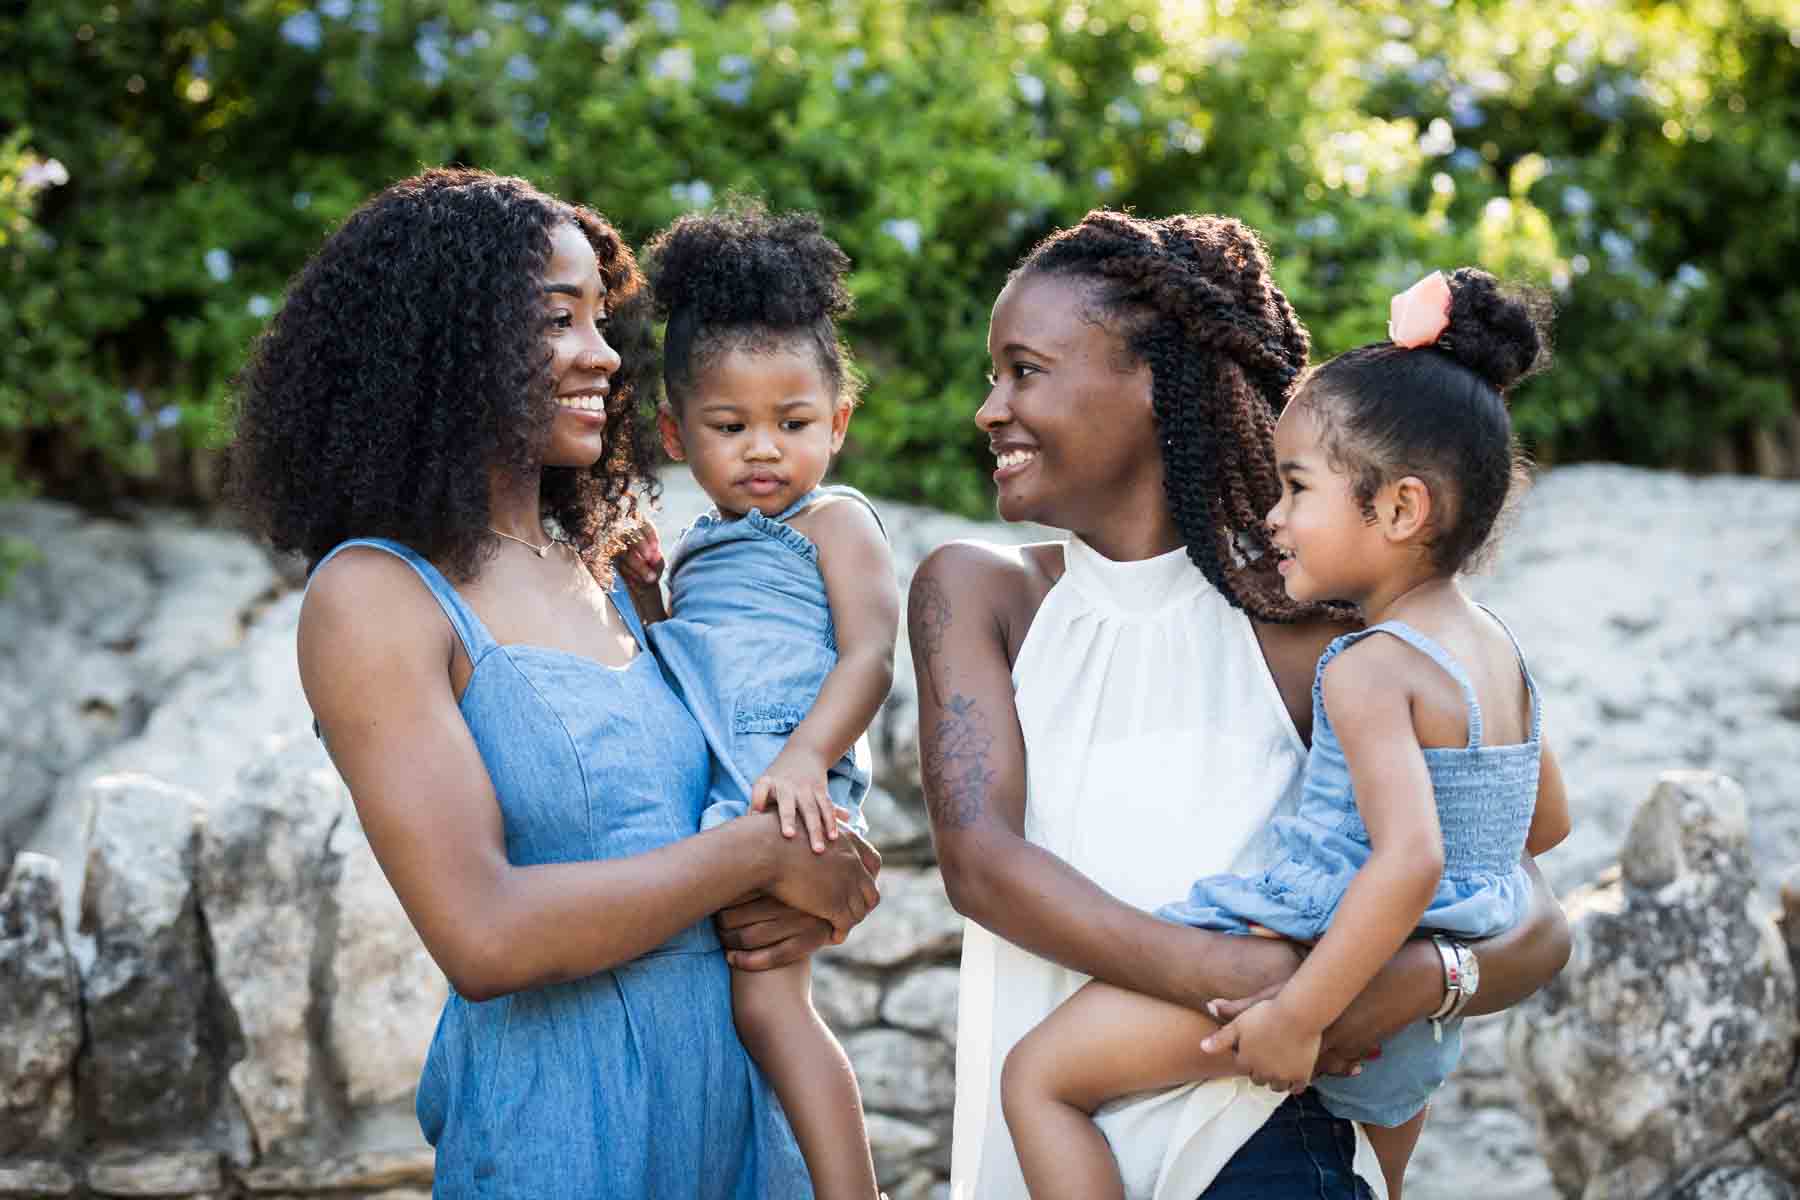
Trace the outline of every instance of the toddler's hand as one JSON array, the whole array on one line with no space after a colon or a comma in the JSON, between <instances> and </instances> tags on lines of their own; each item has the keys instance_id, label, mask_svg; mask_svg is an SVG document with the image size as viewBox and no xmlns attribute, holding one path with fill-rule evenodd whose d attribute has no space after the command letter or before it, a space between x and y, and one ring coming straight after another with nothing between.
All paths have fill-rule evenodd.
<instances>
[{"instance_id":1,"label":"toddler's hand","mask_svg":"<svg viewBox=\"0 0 1800 1200\"><path fill-rule=\"evenodd\" d=\"M1284 1016L1278 998L1256 1002L1202 1042L1202 1050L1208 1053L1231 1054L1240 1070L1255 1083L1296 1094L1304 1090L1311 1081L1322 1044L1322 1033L1302 1031Z\"/></svg>"},{"instance_id":2,"label":"toddler's hand","mask_svg":"<svg viewBox=\"0 0 1800 1200\"><path fill-rule=\"evenodd\" d=\"M646 519L640 518L637 524L623 535L628 546L616 559L619 568L626 577L629 584L639 587L649 587L659 583L665 568L665 563L656 528Z\"/></svg>"},{"instance_id":3,"label":"toddler's hand","mask_svg":"<svg viewBox=\"0 0 1800 1200\"><path fill-rule=\"evenodd\" d=\"M823 853L826 839L836 840L838 819L848 819L848 814L834 805L830 797L826 779L827 766L816 757L790 746L782 751L754 785L750 806L753 811L764 812L772 801L777 807L782 834L786 837L794 836L796 813L806 829L813 851Z\"/></svg>"}]
</instances>

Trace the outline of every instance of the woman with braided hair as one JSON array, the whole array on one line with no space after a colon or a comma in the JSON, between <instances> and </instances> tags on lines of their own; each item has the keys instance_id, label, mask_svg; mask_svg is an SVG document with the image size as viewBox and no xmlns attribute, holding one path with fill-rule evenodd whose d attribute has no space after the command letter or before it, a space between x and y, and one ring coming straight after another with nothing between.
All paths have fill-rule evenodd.
<instances>
[{"instance_id":1,"label":"woman with braided hair","mask_svg":"<svg viewBox=\"0 0 1800 1200\"><path fill-rule=\"evenodd\" d=\"M1013 1046L1090 978L1199 1011L1219 997L1250 998L1294 973L1301 956L1291 943L1182 926L1148 912L1206 873L1245 872L1269 859L1268 821L1295 806L1310 727L1313 668L1329 640L1347 630L1341 611L1295 602L1285 594L1262 517L1280 497L1272 430L1304 367L1309 344L1253 232L1232 218L1181 216L1155 221L1099 211L1034 248L999 294L990 320L991 388L976 417L996 456L999 513L1069 531L1064 541L1014 547L961 542L938 549L914 576L908 622L919 687L923 781L950 900L967 918L961 973L952 1194L957 1200L1015 1200L1028 1194L1001 1110L1001 1068ZM1131 1197L1360 1197L1383 1191L1381 1172L1358 1126L1330 1114L1311 1091L1288 1097L1238 1076L1133 1096L1097 1114ZM1321 1072L1351 1073L1387 1036L1441 1008L1451 981L1431 943L1408 943L1324 1034ZM1539 988L1561 968L1570 944L1560 909L1527 860L1528 915L1511 932L1478 944L1484 986L1465 1011L1495 1012Z\"/></svg>"}]
</instances>

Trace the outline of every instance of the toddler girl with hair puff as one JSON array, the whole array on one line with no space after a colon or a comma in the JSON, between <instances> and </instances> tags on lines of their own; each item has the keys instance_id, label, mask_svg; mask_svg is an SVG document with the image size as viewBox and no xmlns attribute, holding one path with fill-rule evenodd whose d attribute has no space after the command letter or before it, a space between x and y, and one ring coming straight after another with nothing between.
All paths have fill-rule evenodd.
<instances>
[{"instance_id":1,"label":"toddler girl with hair puff","mask_svg":"<svg viewBox=\"0 0 1800 1200\"><path fill-rule=\"evenodd\" d=\"M1271 822L1272 864L1258 876L1208 876L1159 915L1200 928L1289 939L1309 948L1297 973L1222 1024L1199 1012L1092 981L1017 1044L1003 1068L1003 1106L1033 1198L1123 1196L1117 1165L1091 1116L1099 1105L1130 1092L1234 1075L1292 1093L1313 1085L1334 1114L1364 1122L1394 1200L1433 1092L1453 1068L1460 1052L1460 1014L1477 985L1474 954L1463 942L1496 935L1523 918L1532 891L1521 856L1545 852L1564 838L1570 825L1560 773L1541 739L1539 693L1515 641L1498 617L1466 597L1455 577L1488 542L1521 470L1506 405L1507 390L1543 358L1544 339L1528 298L1504 291L1490 274L1464 267L1447 278L1436 272L1393 301L1390 340L1351 350L1311 372L1273 431L1282 496L1267 518L1287 593L1297 601L1356 606L1368 624L1330 644L1315 670L1313 740L1297 811ZM1355 1077L1313 1077L1323 1034L1408 937L1431 936L1443 957L1449 997L1433 1018L1402 1030Z\"/></svg>"},{"instance_id":2,"label":"toddler girl with hair puff","mask_svg":"<svg viewBox=\"0 0 1800 1200\"><path fill-rule=\"evenodd\" d=\"M851 308L843 277L849 261L810 215L772 215L744 206L734 211L682 217L649 245L646 254L658 315L667 318L664 354L668 401L658 414L665 450L689 468L715 506L685 531L668 559L669 613L648 629L652 648L707 736L713 755L713 781L702 829L775 806L785 836L803 827L815 850L839 836L839 821L862 832L861 804L870 782L865 732L890 689L899 607L895 574L881 522L866 497L845 486L821 486L832 456L843 443L857 391L834 322ZM856 1080L844 1052L811 1005L809 965L804 961L773 969L731 972L737 1030L786 1109L820 1200L872 1200L876 1185ZM661 556L652 532L621 563L640 600L660 610Z\"/></svg>"}]
</instances>

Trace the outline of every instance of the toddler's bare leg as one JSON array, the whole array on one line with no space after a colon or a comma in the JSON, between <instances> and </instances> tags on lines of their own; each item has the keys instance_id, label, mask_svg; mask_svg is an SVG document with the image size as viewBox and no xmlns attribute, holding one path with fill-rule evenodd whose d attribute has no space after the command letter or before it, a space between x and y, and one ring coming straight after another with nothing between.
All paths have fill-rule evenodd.
<instances>
[{"instance_id":1,"label":"toddler's bare leg","mask_svg":"<svg viewBox=\"0 0 1800 1200\"><path fill-rule=\"evenodd\" d=\"M1385 1127L1363 1122L1363 1129L1379 1162L1385 1178L1389 1200L1402 1200L1402 1185L1407 1164L1421 1134L1427 1113L1423 1108L1417 1115L1399 1126Z\"/></svg>"},{"instance_id":2,"label":"toddler's bare leg","mask_svg":"<svg viewBox=\"0 0 1800 1200\"><path fill-rule=\"evenodd\" d=\"M1032 1200L1123 1200L1123 1188L1112 1150L1090 1116L1104 1102L1132 1092L1238 1074L1230 1054L1204 1054L1199 1045L1219 1024L1200 1012L1094 981L1086 985L1022 1039L1009 1055L1002 1071L1003 1108Z\"/></svg>"},{"instance_id":3,"label":"toddler's bare leg","mask_svg":"<svg viewBox=\"0 0 1800 1200\"><path fill-rule=\"evenodd\" d=\"M812 1006L810 995L810 961L804 961L761 972L731 971L735 1023L747 1050L768 1077L788 1117L812 1178L816 1200L875 1200L877 1188L856 1078L841 1046Z\"/></svg>"}]
</instances>

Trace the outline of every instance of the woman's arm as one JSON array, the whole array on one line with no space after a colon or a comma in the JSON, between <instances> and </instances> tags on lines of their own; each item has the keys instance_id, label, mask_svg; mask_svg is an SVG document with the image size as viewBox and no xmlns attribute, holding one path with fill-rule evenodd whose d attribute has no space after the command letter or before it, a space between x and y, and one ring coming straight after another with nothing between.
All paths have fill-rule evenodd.
<instances>
[{"instance_id":1,"label":"woman's arm","mask_svg":"<svg viewBox=\"0 0 1800 1200\"><path fill-rule=\"evenodd\" d=\"M1547 742L1541 742L1539 786L1526 846L1527 853L1534 857L1553 849L1567 837L1571 829L1571 821L1564 784L1559 765Z\"/></svg>"},{"instance_id":2,"label":"woman's arm","mask_svg":"<svg viewBox=\"0 0 1800 1200\"><path fill-rule=\"evenodd\" d=\"M831 800L825 788L825 774L865 733L891 689L899 613L899 603L890 548L872 512L858 500L842 498L825 500L806 514L804 531L819 549L818 566L825 586L837 642L837 662L823 682L814 703L753 789L752 806L759 809L771 798L791 801L781 807L785 833L791 805L798 804L816 849L822 835L835 829Z\"/></svg>"},{"instance_id":3,"label":"woman's arm","mask_svg":"<svg viewBox=\"0 0 1800 1200\"><path fill-rule=\"evenodd\" d=\"M719 908L761 888L846 930L864 916L878 898L853 837L821 856L780 837L772 819L741 820L657 850L621 859L518 867L507 861L500 807L449 684L454 635L434 602L405 565L381 553L348 551L319 571L309 590L300 619L299 658L303 687L354 800L373 851L424 944L460 994L478 1000L591 974L637 957Z\"/></svg>"},{"instance_id":4,"label":"woman's arm","mask_svg":"<svg viewBox=\"0 0 1800 1200\"><path fill-rule=\"evenodd\" d=\"M924 785L939 863L951 903L961 912L1017 946L1108 982L1198 1009L1213 996L1246 994L1289 974L1298 959L1284 943L1196 930L1160 920L1112 896L1062 860L1024 839L1025 751L1013 699L1004 609L1032 591L1031 578L1019 552L959 543L939 548L921 565L912 582L908 620L919 695L919 729Z\"/></svg>"}]
</instances>

